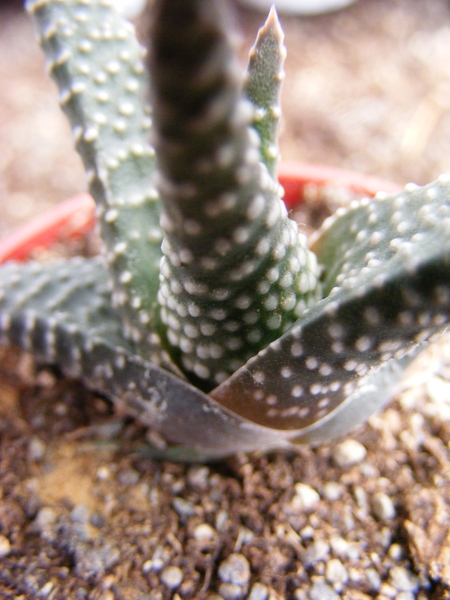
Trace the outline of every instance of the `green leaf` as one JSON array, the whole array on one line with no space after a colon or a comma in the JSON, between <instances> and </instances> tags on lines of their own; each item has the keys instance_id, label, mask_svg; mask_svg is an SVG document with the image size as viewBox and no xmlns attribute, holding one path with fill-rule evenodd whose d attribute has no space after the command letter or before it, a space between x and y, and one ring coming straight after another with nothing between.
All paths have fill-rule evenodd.
<instances>
[{"instance_id":1,"label":"green leaf","mask_svg":"<svg viewBox=\"0 0 450 600\"><path fill-rule=\"evenodd\" d=\"M209 389L229 376L259 350L281 335L319 295L317 263L296 223L288 219L286 208L279 196L279 187L260 160L258 137L251 126L253 110L241 89L241 72L230 35L230 22L225 3L219 1L179 0L168 2L157 0L153 5L154 13L149 65L151 77L156 150L158 158L158 183L163 207L162 224L165 231L159 300L162 320L167 328L167 346L184 370L204 389Z\"/></svg>"},{"instance_id":2,"label":"green leaf","mask_svg":"<svg viewBox=\"0 0 450 600\"><path fill-rule=\"evenodd\" d=\"M155 159L154 150L148 143L151 120L144 101L147 84L142 58L143 52L136 39L133 27L127 22L106 1L88 2L78 0L28 0L27 7L32 16L39 34L39 40L47 56L49 72L58 85L60 104L70 119L77 148L81 155L87 171L90 190L96 201L101 234L106 246L105 252L113 287L113 301L124 317L127 335L140 342L143 353L153 351L148 342L148 332L154 329L154 312L157 292L162 233L159 224L160 211L157 193L152 182Z\"/></svg>"},{"instance_id":3,"label":"green leaf","mask_svg":"<svg viewBox=\"0 0 450 600\"><path fill-rule=\"evenodd\" d=\"M217 401L246 418L259 424L284 429L293 429L314 424L327 417L352 394L358 385L364 385L364 377L373 375L381 366L400 359L422 342L430 340L445 329L450 319L450 185L446 177L421 189L411 186L398 195L357 202L349 209L341 211L326 224L313 247L325 268L324 275L325 288L330 294L306 312L286 334L271 344L215 390L211 394Z\"/></svg>"}]
</instances>

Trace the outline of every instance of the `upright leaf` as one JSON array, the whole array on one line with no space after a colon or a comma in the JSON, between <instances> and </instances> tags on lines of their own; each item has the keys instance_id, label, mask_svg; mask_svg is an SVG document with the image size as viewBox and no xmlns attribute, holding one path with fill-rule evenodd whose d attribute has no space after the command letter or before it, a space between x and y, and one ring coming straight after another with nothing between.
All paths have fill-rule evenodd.
<instances>
[{"instance_id":1,"label":"upright leaf","mask_svg":"<svg viewBox=\"0 0 450 600\"><path fill-rule=\"evenodd\" d=\"M149 334L155 326L153 315L156 301L162 232L159 225L159 210L158 195L152 183L152 175L154 168L154 150L148 143L151 120L144 101L147 81L142 60L143 51L136 40L133 27L118 14L109 2L100 0L93 2L82 0L28 0L27 6L36 24L40 42L47 56L48 68L59 88L60 104L70 119L77 148L85 164L91 193L96 201L102 237L105 243L105 254L113 289L113 302L123 315L125 334L136 342L143 353L154 353Z\"/></svg>"},{"instance_id":2,"label":"upright leaf","mask_svg":"<svg viewBox=\"0 0 450 600\"><path fill-rule=\"evenodd\" d=\"M260 160L259 137L251 127L254 108L242 94L240 66L237 62L226 3L220 0L157 0L153 5L153 24L149 57L154 115L154 138L158 159L158 186L163 206L162 225L165 231L159 298L162 319L167 328L168 345L185 370L198 379L199 385L207 389L223 381L248 359L287 329L318 296L318 267L314 256L307 248L305 237L298 232L297 224L288 219L285 207L278 195L279 187Z\"/></svg>"}]
</instances>

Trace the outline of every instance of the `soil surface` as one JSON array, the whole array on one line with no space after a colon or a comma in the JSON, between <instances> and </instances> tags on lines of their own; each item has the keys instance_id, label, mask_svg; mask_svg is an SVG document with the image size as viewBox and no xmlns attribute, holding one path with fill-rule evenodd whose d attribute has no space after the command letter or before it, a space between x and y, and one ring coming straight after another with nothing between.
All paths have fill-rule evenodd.
<instances>
[{"instance_id":1,"label":"soil surface","mask_svg":"<svg viewBox=\"0 0 450 600\"><path fill-rule=\"evenodd\" d=\"M210 465L184 465L155 461L142 453L148 432L77 382L63 379L51 369L36 369L28 357L9 351L0 356L0 598L107 600L207 599L292 600L401 600L450 598L450 343L444 339L415 364L396 400L349 439L314 449L302 448L296 453L241 455ZM288 52L282 139L282 157L350 168L395 181L425 183L450 170L450 7L448 0L360 0L344 11L313 18L283 18ZM0 236L62 199L85 189L82 165L72 148L70 129L57 105L55 85L43 75L44 60L34 41L32 27L18 4L3 2L0 11ZM250 44L262 19L260 13L239 9L246 45Z\"/></svg>"}]
</instances>

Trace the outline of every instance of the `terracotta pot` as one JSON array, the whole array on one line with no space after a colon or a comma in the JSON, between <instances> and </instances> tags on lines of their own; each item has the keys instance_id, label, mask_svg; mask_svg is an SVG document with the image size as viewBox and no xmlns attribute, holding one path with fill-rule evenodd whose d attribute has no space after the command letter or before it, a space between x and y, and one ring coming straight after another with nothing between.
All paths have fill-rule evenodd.
<instances>
[{"instance_id":1,"label":"terracotta pot","mask_svg":"<svg viewBox=\"0 0 450 600\"><path fill-rule=\"evenodd\" d=\"M90 194L84 193L68 199L56 205L42 214L35 217L0 241L0 264L9 260L23 261L28 259L33 251L39 248L49 248L56 242L79 238L94 228L95 220L95 204Z\"/></svg>"},{"instance_id":2,"label":"terracotta pot","mask_svg":"<svg viewBox=\"0 0 450 600\"><path fill-rule=\"evenodd\" d=\"M56 242L62 242L82 236L93 228L96 220L94 202L89 194L84 193L64 201L40 215L32 219L0 242L0 264L9 260L23 261L28 259L33 251L38 248L49 248ZM334 189L343 189L357 196L373 196L379 191L395 193L400 190L401 186L384 180L345 170L319 165L291 162L280 164L279 173L280 184L285 188L285 203L289 209L294 208L303 201L306 189L312 186L317 190Z\"/></svg>"}]
</instances>

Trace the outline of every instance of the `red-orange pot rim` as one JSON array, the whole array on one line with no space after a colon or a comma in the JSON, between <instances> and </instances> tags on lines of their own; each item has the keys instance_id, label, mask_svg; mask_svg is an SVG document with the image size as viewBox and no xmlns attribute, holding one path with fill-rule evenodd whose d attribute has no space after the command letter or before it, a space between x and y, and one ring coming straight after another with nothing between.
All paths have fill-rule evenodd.
<instances>
[{"instance_id":1,"label":"red-orange pot rim","mask_svg":"<svg viewBox=\"0 0 450 600\"><path fill-rule=\"evenodd\" d=\"M82 193L66 200L53 207L42 214L35 217L0 241L0 264L11 260L26 261L36 248L48 248L58 241L63 241L77 238L92 230L96 222L94 201L88 193ZM308 185L346 189L360 195L373 196L379 191L394 193L399 192L402 186L388 181L347 170L321 165L293 162L285 162L280 164L278 172L280 182L285 190L285 202L288 208L293 208L302 201L304 188Z\"/></svg>"}]
</instances>

